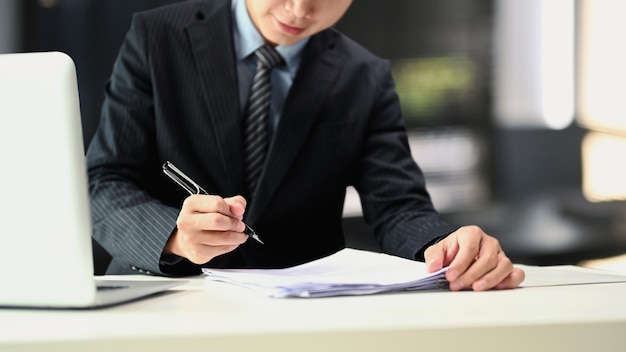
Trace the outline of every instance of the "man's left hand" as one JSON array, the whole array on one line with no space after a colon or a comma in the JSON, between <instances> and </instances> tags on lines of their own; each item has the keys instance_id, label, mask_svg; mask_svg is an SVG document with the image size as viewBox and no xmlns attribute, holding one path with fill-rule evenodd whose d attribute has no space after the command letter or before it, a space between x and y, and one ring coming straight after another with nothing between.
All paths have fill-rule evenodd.
<instances>
[{"instance_id":1,"label":"man's left hand","mask_svg":"<svg viewBox=\"0 0 626 352\"><path fill-rule=\"evenodd\" d=\"M483 291L491 289L509 289L516 288L525 279L525 274L521 269L514 267L511 261L504 253L497 239L488 235L480 228L476 226L464 226L428 248L424 253L425 262L430 273L447 266L446 278L450 283L450 289L454 291L466 289L472 289L476 291Z\"/></svg>"}]
</instances>

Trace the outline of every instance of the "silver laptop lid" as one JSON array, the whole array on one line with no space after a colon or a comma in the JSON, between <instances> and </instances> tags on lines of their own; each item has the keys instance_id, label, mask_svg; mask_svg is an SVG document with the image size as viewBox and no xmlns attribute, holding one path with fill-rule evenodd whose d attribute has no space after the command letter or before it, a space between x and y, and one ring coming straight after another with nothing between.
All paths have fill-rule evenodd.
<instances>
[{"instance_id":1,"label":"silver laptop lid","mask_svg":"<svg viewBox=\"0 0 626 352\"><path fill-rule=\"evenodd\" d=\"M2 219L0 238L3 249L0 259L0 278L2 285L0 292L0 305L41 306L82 306L94 300L95 292L91 243L91 227L77 83L75 66L71 58L65 54L56 52L0 54L0 180L0 212Z\"/></svg>"}]
</instances>

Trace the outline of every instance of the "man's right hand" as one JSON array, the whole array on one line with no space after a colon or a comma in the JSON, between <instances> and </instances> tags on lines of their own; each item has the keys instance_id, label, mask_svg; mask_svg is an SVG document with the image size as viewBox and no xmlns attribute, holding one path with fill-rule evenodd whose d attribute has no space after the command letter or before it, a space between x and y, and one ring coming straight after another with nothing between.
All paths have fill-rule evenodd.
<instances>
[{"instance_id":1,"label":"man's right hand","mask_svg":"<svg viewBox=\"0 0 626 352\"><path fill-rule=\"evenodd\" d=\"M205 264L215 257L232 251L248 239L248 235L243 233L245 226L242 220L246 205L245 199L239 195L229 198L223 198L212 195L192 195L185 199L177 220L177 229L170 237L164 249L164 253L177 255L183 257L196 264Z\"/></svg>"}]
</instances>

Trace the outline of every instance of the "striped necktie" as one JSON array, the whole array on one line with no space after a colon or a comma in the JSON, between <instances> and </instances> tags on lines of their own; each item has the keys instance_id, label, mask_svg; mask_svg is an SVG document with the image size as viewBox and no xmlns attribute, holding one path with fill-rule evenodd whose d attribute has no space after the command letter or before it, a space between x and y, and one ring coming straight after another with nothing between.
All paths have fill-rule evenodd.
<instances>
[{"instance_id":1,"label":"striped necktie","mask_svg":"<svg viewBox=\"0 0 626 352\"><path fill-rule=\"evenodd\" d=\"M267 120L271 98L271 70L276 66L282 63L283 60L279 53L269 45L264 45L254 52L257 60L257 70L252 82L245 114L244 127L244 150L246 173L247 192L249 197L253 195L256 189L261 173L268 147L268 124Z\"/></svg>"}]
</instances>

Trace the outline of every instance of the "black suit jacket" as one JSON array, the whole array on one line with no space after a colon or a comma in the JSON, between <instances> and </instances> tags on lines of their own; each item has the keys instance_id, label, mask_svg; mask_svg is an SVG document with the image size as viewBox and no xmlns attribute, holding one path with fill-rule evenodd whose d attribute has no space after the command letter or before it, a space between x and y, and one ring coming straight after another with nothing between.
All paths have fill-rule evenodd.
<instances>
[{"instance_id":1,"label":"black suit jacket","mask_svg":"<svg viewBox=\"0 0 626 352\"><path fill-rule=\"evenodd\" d=\"M159 265L162 248L173 230L185 193L161 173L161 164L168 159L198 182L210 193L226 197L245 193L242 139L242 114L239 103L230 0L207 0L186 2L136 14L121 49L106 89L100 125L87 153L94 231L94 236L112 255L116 262L157 273L176 274L197 273L197 268L184 261L172 267ZM224 267L281 267L300 263L327 255L344 247L341 218L346 186L353 185L359 191L365 218L385 252L412 259L428 243L457 229L439 218L430 201L422 174L412 158L388 62L377 57L332 28L311 37L303 52L303 59L288 96L268 154L257 196L249 200L244 219L264 240L265 246L250 240L233 252L214 259L206 265Z\"/></svg>"}]
</instances>

